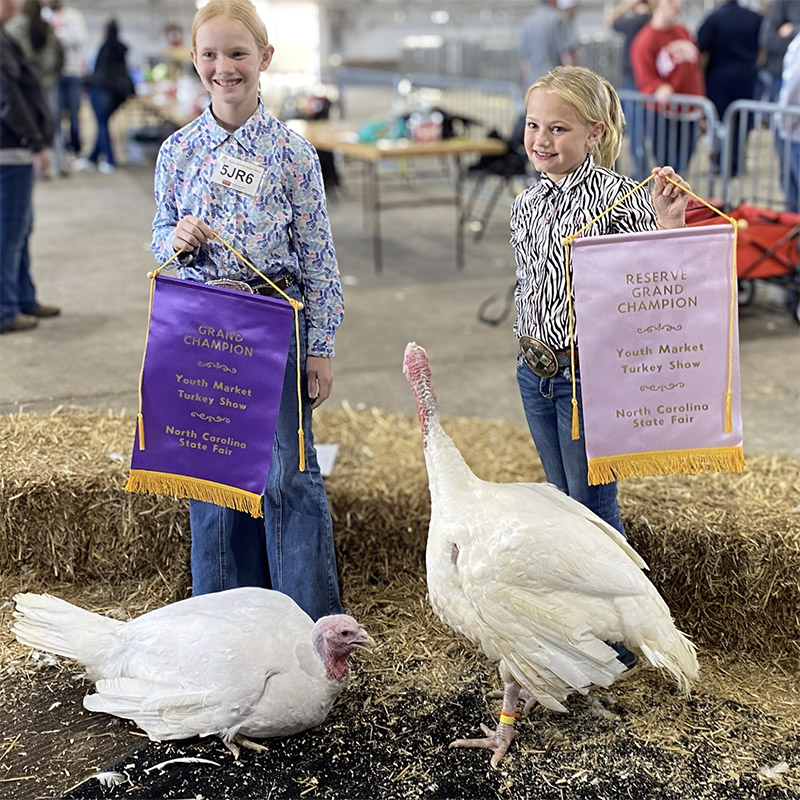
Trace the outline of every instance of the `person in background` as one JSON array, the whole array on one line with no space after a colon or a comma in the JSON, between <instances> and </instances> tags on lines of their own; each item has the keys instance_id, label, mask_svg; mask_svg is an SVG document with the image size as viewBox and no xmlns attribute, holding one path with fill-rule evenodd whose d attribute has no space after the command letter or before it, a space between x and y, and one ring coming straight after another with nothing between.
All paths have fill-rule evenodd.
<instances>
[{"instance_id":1,"label":"person in background","mask_svg":"<svg viewBox=\"0 0 800 800\"><path fill-rule=\"evenodd\" d=\"M578 0L557 0L557 8L563 13L567 23L567 27L570 32L571 38L578 42L577 29L575 19L579 6Z\"/></svg>"},{"instance_id":2,"label":"person in background","mask_svg":"<svg viewBox=\"0 0 800 800\"><path fill-rule=\"evenodd\" d=\"M767 98L769 102L776 102L779 95L785 55L789 44L800 29L800 0L771 0L763 17L759 37L759 43L766 53L765 69L769 77L769 84Z\"/></svg>"},{"instance_id":3,"label":"person in background","mask_svg":"<svg viewBox=\"0 0 800 800\"><path fill-rule=\"evenodd\" d=\"M192 61L212 103L205 113L164 141L157 158L155 177L156 212L153 224L152 250L160 265L180 250L178 277L194 281L234 280L248 283L259 294L271 295L273 291L214 236L215 230L288 294L304 304L299 317L299 352L292 336L266 489L263 519L206 502L190 500L192 592L196 595L244 585L262 586L289 594L313 619L342 612L329 507L313 442L312 413L331 393L335 333L344 315L341 283L328 216L319 160L312 145L270 114L259 97L259 80L274 55L262 20L249 0L212 0L197 11L192 27ZM246 161L258 188L253 195L227 187L214 170L224 156ZM299 471L297 362L301 366L302 424L305 440L306 470Z\"/></svg>"},{"instance_id":4,"label":"person in background","mask_svg":"<svg viewBox=\"0 0 800 800\"><path fill-rule=\"evenodd\" d=\"M105 39L97 55L92 75L89 81L90 99L97 123L97 133L94 147L88 158L77 160L74 166L78 170L92 170L96 168L107 174L115 171L115 161L109 125L111 117L127 98L135 93L134 85L129 73L126 60L127 46L119 40L117 23L114 19L107 23L105 31Z\"/></svg>"},{"instance_id":5,"label":"person in background","mask_svg":"<svg viewBox=\"0 0 800 800\"><path fill-rule=\"evenodd\" d=\"M45 17L51 24L61 42L65 52L65 61L59 84L60 90L60 109L67 112L69 116L69 137L64 139L66 149L76 158L81 154L80 119L80 109L86 72L86 55L88 43L88 32L83 14L78 9L64 6L61 0L46 0ZM60 113L55 125L60 128Z\"/></svg>"},{"instance_id":6,"label":"person in background","mask_svg":"<svg viewBox=\"0 0 800 800\"><path fill-rule=\"evenodd\" d=\"M574 30L565 14L558 7L557 0L539 0L539 4L523 23L520 47L520 63L523 86L527 88L531 83L554 67L560 65L571 65L577 63L580 46Z\"/></svg>"},{"instance_id":7,"label":"person in background","mask_svg":"<svg viewBox=\"0 0 800 800\"><path fill-rule=\"evenodd\" d=\"M8 33L15 38L26 56L35 66L46 95L53 120L58 120L60 112L59 89L61 74L65 61L65 53L62 45L51 26L42 16L42 8L40 0L26 0L22 12L13 18L7 26ZM55 130L52 153L54 167L60 175L65 176L69 174L64 152L63 139L58 130Z\"/></svg>"},{"instance_id":8,"label":"person in background","mask_svg":"<svg viewBox=\"0 0 800 800\"><path fill-rule=\"evenodd\" d=\"M36 327L39 319L59 315L60 309L38 303L35 287L31 278L28 241L33 221L33 193L34 171L43 172L49 165L49 147L52 141L54 125L43 90L35 69L25 56L20 46L6 31L6 26L20 11L20 0L0 0L0 330L2 334L27 330Z\"/></svg>"},{"instance_id":9,"label":"person in background","mask_svg":"<svg viewBox=\"0 0 800 800\"><path fill-rule=\"evenodd\" d=\"M689 31L677 22L683 0L653 0L653 13L650 21L644 25L633 41L631 47L631 62L637 89L644 94L655 96L660 106L644 110L645 135L651 140L654 159L659 164L670 164L679 172L685 171L691 161L698 133L698 121L701 111L672 106L665 108L662 104L668 104L673 94L705 96L705 88L700 65L700 53Z\"/></svg>"},{"instance_id":10,"label":"person in background","mask_svg":"<svg viewBox=\"0 0 800 800\"><path fill-rule=\"evenodd\" d=\"M781 165L781 180L786 202L786 210L793 213L800 213L800 120L797 116L790 117L777 115L777 143ZM778 101L778 106L800 106L800 35L795 35L790 42L786 52Z\"/></svg>"},{"instance_id":11,"label":"person in background","mask_svg":"<svg viewBox=\"0 0 800 800\"><path fill-rule=\"evenodd\" d=\"M754 100L758 80L759 36L761 16L750 9L742 7L737 0L719 0L718 7L707 16L698 30L697 44L701 54L701 64L705 77L706 94L714 105L720 122L729 105L737 100ZM730 176L736 176L739 172L739 126L736 125L731 143ZM718 170L720 153L714 153L715 164Z\"/></svg>"},{"instance_id":12,"label":"person in background","mask_svg":"<svg viewBox=\"0 0 800 800\"><path fill-rule=\"evenodd\" d=\"M648 0L623 0L614 6L612 10L605 18L605 25L623 36L620 90L637 90L630 58L630 49L632 41L641 29L651 19L651 10ZM622 99L622 105L625 116L625 135L628 140L633 162L631 174L638 182L647 178L647 160L643 133L644 121L643 108L634 101Z\"/></svg>"}]
</instances>

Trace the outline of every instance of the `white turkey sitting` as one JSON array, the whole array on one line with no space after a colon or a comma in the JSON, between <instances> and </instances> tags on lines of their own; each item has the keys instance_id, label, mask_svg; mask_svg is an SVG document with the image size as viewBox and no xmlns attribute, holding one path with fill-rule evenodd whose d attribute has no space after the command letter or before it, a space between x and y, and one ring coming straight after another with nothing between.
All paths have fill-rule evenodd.
<instances>
[{"instance_id":1,"label":"white turkey sitting","mask_svg":"<svg viewBox=\"0 0 800 800\"><path fill-rule=\"evenodd\" d=\"M16 595L13 632L22 644L79 661L97 690L83 699L85 708L132 720L155 741L217 735L237 758L240 746L258 750L267 749L245 737L267 738L294 734L323 723L349 676L348 654L357 649L368 649L375 644L354 618L343 614L323 617L315 623L289 596L275 591L248 586L184 599L125 622L92 613L53 596L28 593Z\"/></svg>"},{"instance_id":2,"label":"white turkey sitting","mask_svg":"<svg viewBox=\"0 0 800 800\"><path fill-rule=\"evenodd\" d=\"M444 623L476 644L497 665L504 685L502 710L496 730L481 725L486 738L455 740L450 746L481 747L493 750L492 766L496 766L514 739L518 700L527 698L526 711L535 700L555 711L566 711L563 701L573 692L587 693L592 684L607 687L626 669L608 642L621 642L652 665L668 671L687 694L699 672L694 647L675 626L666 603L642 571L647 566L622 535L589 510L550 484L486 482L474 475L439 422L426 350L411 342L405 350L404 372L414 393L420 421L431 497L431 516L426 553L427 582L431 607Z\"/></svg>"}]
</instances>

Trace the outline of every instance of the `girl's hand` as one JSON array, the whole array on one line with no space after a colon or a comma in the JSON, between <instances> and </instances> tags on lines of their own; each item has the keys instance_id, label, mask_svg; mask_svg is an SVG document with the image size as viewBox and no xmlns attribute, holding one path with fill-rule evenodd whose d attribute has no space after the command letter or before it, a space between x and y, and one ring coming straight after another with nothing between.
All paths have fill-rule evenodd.
<instances>
[{"instance_id":1,"label":"girl's hand","mask_svg":"<svg viewBox=\"0 0 800 800\"><path fill-rule=\"evenodd\" d=\"M662 167L653 169L654 176L653 201L655 207L657 223L664 229L685 227L685 212L689 199L689 195L679 187L668 181L667 177L676 182L686 189L691 189L690 185L678 175L674 171L671 167Z\"/></svg>"},{"instance_id":2,"label":"girl's hand","mask_svg":"<svg viewBox=\"0 0 800 800\"><path fill-rule=\"evenodd\" d=\"M311 408L316 410L331 394L333 381L331 359L319 356L307 356L306 363L307 385L308 393L312 400Z\"/></svg>"},{"instance_id":3,"label":"girl's hand","mask_svg":"<svg viewBox=\"0 0 800 800\"><path fill-rule=\"evenodd\" d=\"M192 215L188 215L180 220L177 225L173 236L172 245L174 250L192 251L201 244L205 243L211 240L214 236L212 229L200 219Z\"/></svg>"}]
</instances>

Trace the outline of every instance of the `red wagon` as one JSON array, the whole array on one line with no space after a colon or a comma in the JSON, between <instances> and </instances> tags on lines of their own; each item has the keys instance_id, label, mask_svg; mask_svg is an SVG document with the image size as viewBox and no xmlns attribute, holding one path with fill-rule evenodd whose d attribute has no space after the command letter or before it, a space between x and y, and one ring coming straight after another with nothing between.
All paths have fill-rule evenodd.
<instances>
[{"instance_id":1,"label":"red wagon","mask_svg":"<svg viewBox=\"0 0 800 800\"><path fill-rule=\"evenodd\" d=\"M740 305L746 305L753 301L755 280L766 280L779 283L790 292L792 313L796 321L800 324L800 214L775 211L746 204L741 204L725 213L740 221L737 252L737 271ZM687 225L726 224L725 219L694 199L690 199L686 214ZM712 206L721 207L718 202L711 200Z\"/></svg>"}]
</instances>

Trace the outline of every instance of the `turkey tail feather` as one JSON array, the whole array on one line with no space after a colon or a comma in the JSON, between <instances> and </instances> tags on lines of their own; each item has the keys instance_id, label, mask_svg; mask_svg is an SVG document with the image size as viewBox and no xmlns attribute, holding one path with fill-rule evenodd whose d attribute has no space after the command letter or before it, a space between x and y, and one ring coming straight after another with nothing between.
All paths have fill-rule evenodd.
<instances>
[{"instance_id":1,"label":"turkey tail feather","mask_svg":"<svg viewBox=\"0 0 800 800\"><path fill-rule=\"evenodd\" d=\"M669 651L662 648L654 649L643 642L640 646L642 654L651 665L667 672L673 677L681 690L688 697L692 687L699 677L699 670L696 655L696 647L684 634L676 630Z\"/></svg>"},{"instance_id":2,"label":"turkey tail feather","mask_svg":"<svg viewBox=\"0 0 800 800\"><path fill-rule=\"evenodd\" d=\"M19 642L33 648L75 660L90 668L100 652L107 649L109 635L124 623L80 608L66 601L47 594L22 593L14 596L16 607L12 631Z\"/></svg>"}]
</instances>

